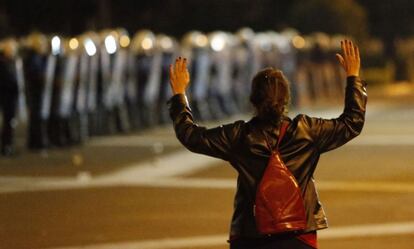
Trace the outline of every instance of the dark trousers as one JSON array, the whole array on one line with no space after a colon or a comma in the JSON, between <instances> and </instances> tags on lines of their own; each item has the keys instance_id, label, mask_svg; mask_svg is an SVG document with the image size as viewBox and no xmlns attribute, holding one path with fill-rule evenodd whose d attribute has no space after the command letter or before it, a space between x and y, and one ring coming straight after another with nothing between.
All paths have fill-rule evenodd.
<instances>
[{"instance_id":1,"label":"dark trousers","mask_svg":"<svg viewBox=\"0 0 414 249\"><path fill-rule=\"evenodd\" d=\"M256 239L237 239L230 242L230 249L314 249L309 246L294 236L278 236L276 237L272 237Z\"/></svg>"}]
</instances>

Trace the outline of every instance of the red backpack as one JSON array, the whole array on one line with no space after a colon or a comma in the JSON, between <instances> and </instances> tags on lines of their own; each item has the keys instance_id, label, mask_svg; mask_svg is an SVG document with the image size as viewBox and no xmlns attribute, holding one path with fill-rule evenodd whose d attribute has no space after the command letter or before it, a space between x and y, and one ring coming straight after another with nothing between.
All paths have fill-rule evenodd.
<instances>
[{"instance_id":1,"label":"red backpack","mask_svg":"<svg viewBox=\"0 0 414 249\"><path fill-rule=\"evenodd\" d=\"M306 217L304 205L299 186L295 178L282 161L278 149L280 143L287 129L288 123L282 122L276 147L272 152L266 169L257 189L254 210L254 214L258 231L263 234L274 234L287 232L304 230L306 227Z\"/></svg>"}]
</instances>

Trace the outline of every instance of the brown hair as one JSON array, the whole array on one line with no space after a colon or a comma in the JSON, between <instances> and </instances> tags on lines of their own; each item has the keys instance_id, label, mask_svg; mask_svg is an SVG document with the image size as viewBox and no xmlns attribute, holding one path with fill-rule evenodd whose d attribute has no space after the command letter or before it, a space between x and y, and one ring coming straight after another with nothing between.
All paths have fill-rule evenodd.
<instances>
[{"instance_id":1,"label":"brown hair","mask_svg":"<svg viewBox=\"0 0 414 249\"><path fill-rule=\"evenodd\" d=\"M250 97L250 101L256 109L256 115L261 119L275 122L279 123L283 115L287 114L287 107L290 101L290 96L289 85L288 81L281 71L273 68L267 68L258 72L254 77L252 81L252 85Z\"/></svg>"}]
</instances>

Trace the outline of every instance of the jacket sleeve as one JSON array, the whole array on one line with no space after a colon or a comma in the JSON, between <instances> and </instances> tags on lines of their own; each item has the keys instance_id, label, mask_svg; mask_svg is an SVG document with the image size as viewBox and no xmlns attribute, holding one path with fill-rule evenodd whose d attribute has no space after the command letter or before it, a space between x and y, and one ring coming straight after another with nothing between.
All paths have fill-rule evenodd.
<instances>
[{"instance_id":1,"label":"jacket sleeve","mask_svg":"<svg viewBox=\"0 0 414 249\"><path fill-rule=\"evenodd\" d=\"M238 121L232 124L229 124L209 129L198 125L194 123L192 113L185 95L181 94L176 94L168 101L170 116L173 122L175 132L178 139L187 149L193 152L219 158L229 161L232 153L232 149L237 141L240 131L240 127L245 121Z\"/></svg>"},{"instance_id":2,"label":"jacket sleeve","mask_svg":"<svg viewBox=\"0 0 414 249\"><path fill-rule=\"evenodd\" d=\"M357 77L352 76L347 78L347 82L345 94L345 105L343 113L338 118L332 119L313 118L303 115L303 125L307 127L310 136L314 143L318 148L319 152L322 153L336 148L346 143L361 133L364 124L367 99L366 84Z\"/></svg>"}]
</instances>

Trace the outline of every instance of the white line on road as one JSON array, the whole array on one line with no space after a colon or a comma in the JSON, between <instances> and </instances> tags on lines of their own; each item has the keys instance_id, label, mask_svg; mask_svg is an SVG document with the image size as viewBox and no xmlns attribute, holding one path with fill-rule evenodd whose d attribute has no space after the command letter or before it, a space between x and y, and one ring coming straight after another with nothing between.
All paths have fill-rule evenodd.
<instances>
[{"instance_id":1,"label":"white line on road","mask_svg":"<svg viewBox=\"0 0 414 249\"><path fill-rule=\"evenodd\" d=\"M398 145L405 146L409 146L414 145L414 135L407 134L401 135L381 135L375 134L377 135L362 135L353 140L352 140L347 144L349 145L364 146L400 146Z\"/></svg>"},{"instance_id":2,"label":"white line on road","mask_svg":"<svg viewBox=\"0 0 414 249\"><path fill-rule=\"evenodd\" d=\"M53 248L56 249L134 249L163 249L186 248L200 247L217 246L226 246L227 235L223 234L218 235L201 236L178 238L168 238L128 242L108 243L101 244ZM353 238L360 238L376 236L414 235L414 222L403 222L399 223L392 223L376 224L336 227L325 230L318 231L318 238L322 240L348 239Z\"/></svg>"},{"instance_id":3,"label":"white line on road","mask_svg":"<svg viewBox=\"0 0 414 249\"><path fill-rule=\"evenodd\" d=\"M18 192L25 191L51 190L95 187L118 186L127 186L145 185L151 182L160 181L173 177L186 175L212 166L216 163L221 161L217 159L192 153L187 151L181 151L163 156L161 156L155 160L131 165L120 170L99 176L93 177L85 171L77 177L0 177L0 193Z\"/></svg>"},{"instance_id":4,"label":"white line on road","mask_svg":"<svg viewBox=\"0 0 414 249\"><path fill-rule=\"evenodd\" d=\"M378 192L401 193L410 193L414 192L414 183L408 182L397 182L375 181L319 181L317 185L318 190L325 191L337 191ZM169 178L158 181L143 181L139 184L152 187L170 187L193 188L229 189L234 189L236 185L236 179L218 179L212 178L208 179L204 178Z\"/></svg>"},{"instance_id":5,"label":"white line on road","mask_svg":"<svg viewBox=\"0 0 414 249\"><path fill-rule=\"evenodd\" d=\"M94 177L90 176L88 172L84 172L75 177L53 177L49 178L41 177L0 177L0 193L20 192L25 191L56 190L96 187L119 186L138 186L171 187L206 188L234 188L235 184L233 179L216 179L176 178L183 176L211 167L221 161L213 158L192 153L185 150L177 152L161 156L154 160L130 165L117 171ZM319 190L362 191L401 192L414 192L414 184L410 183L388 182L344 182L328 181L319 183ZM371 135L367 136L363 136L351 142L350 145L387 145L391 144L400 145L414 145L414 136L410 135L399 136L393 135Z\"/></svg>"},{"instance_id":6,"label":"white line on road","mask_svg":"<svg viewBox=\"0 0 414 249\"><path fill-rule=\"evenodd\" d=\"M15 182L7 181L7 185L0 177L0 193L27 192L51 190L61 190L87 188L112 187L122 186L127 187L149 187L172 188L193 188L216 189L234 189L236 185L236 179L226 179L184 178L170 177L156 178L148 176L147 178L100 178L100 177L89 179L63 178L57 178L43 179L41 182L31 178L22 178ZM363 182L351 181L319 181L317 185L318 190L323 191L341 191L364 192L399 193L414 193L414 183L404 182L368 181Z\"/></svg>"},{"instance_id":7,"label":"white line on road","mask_svg":"<svg viewBox=\"0 0 414 249\"><path fill-rule=\"evenodd\" d=\"M141 146L145 147L168 146L179 146L179 143L175 137L162 137L158 138L144 137L141 136L136 138L132 137L126 137L104 138L93 140L89 142L89 145L94 146L106 146L117 147L134 146L132 147ZM367 134L363 133L358 137L349 142L349 145L362 146L383 146L385 145L390 146L407 145L409 146L414 145L414 135L410 134Z\"/></svg>"}]
</instances>

